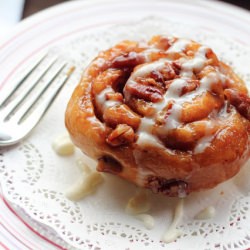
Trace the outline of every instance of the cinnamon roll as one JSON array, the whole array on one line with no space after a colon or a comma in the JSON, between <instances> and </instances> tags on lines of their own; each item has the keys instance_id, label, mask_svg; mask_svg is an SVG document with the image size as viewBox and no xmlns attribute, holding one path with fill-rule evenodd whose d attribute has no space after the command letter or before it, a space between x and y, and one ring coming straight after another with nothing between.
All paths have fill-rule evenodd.
<instances>
[{"instance_id":1,"label":"cinnamon roll","mask_svg":"<svg viewBox=\"0 0 250 250\"><path fill-rule=\"evenodd\" d=\"M231 67L220 61L212 50L208 47L191 40L172 37L156 36L147 42L124 41L99 54L86 69L67 106L65 122L74 143L87 155L98 161L97 170L117 175L141 187L149 188L156 193L162 193L168 196L184 196L191 192L212 188L235 175L246 161L249 155L250 109L250 100L245 84L233 71Z\"/></svg>"}]
</instances>

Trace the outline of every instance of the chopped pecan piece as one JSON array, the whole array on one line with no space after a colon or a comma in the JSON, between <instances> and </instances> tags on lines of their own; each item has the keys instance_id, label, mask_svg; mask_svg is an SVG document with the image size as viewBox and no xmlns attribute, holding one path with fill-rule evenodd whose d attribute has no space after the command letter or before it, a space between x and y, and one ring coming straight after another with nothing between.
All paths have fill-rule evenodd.
<instances>
[{"instance_id":1,"label":"chopped pecan piece","mask_svg":"<svg viewBox=\"0 0 250 250\"><path fill-rule=\"evenodd\" d=\"M230 89L226 89L224 92L224 93L231 104L236 108L239 113L247 119L250 120L250 99L246 94L240 93L236 90Z\"/></svg>"},{"instance_id":2,"label":"chopped pecan piece","mask_svg":"<svg viewBox=\"0 0 250 250\"><path fill-rule=\"evenodd\" d=\"M165 37L163 37L159 39L157 46L157 48L161 49L165 51L171 46L171 40L170 42L169 38Z\"/></svg>"},{"instance_id":3,"label":"chopped pecan piece","mask_svg":"<svg viewBox=\"0 0 250 250\"><path fill-rule=\"evenodd\" d=\"M106 142L110 145L115 147L118 146L126 144L129 144L135 141L135 135L134 131L131 127L126 124L119 124L109 135L106 140Z\"/></svg>"},{"instance_id":4,"label":"chopped pecan piece","mask_svg":"<svg viewBox=\"0 0 250 250\"><path fill-rule=\"evenodd\" d=\"M199 80L187 80L186 83L187 81L187 85L182 88L181 92L181 96L196 89L200 84Z\"/></svg>"},{"instance_id":5,"label":"chopped pecan piece","mask_svg":"<svg viewBox=\"0 0 250 250\"><path fill-rule=\"evenodd\" d=\"M168 90L170 86L173 81L174 80L169 80L164 82L165 86L165 90Z\"/></svg>"},{"instance_id":6,"label":"chopped pecan piece","mask_svg":"<svg viewBox=\"0 0 250 250\"><path fill-rule=\"evenodd\" d=\"M121 102L123 101L123 97L121 93L109 92L111 93L106 93L106 100L109 100Z\"/></svg>"},{"instance_id":7,"label":"chopped pecan piece","mask_svg":"<svg viewBox=\"0 0 250 250\"><path fill-rule=\"evenodd\" d=\"M137 129L140 123L140 116L131 110L127 105L123 104L119 105L118 105L105 109L103 116L104 121L109 125L112 127L114 127L119 124L126 124L134 128L135 129Z\"/></svg>"},{"instance_id":8,"label":"chopped pecan piece","mask_svg":"<svg viewBox=\"0 0 250 250\"><path fill-rule=\"evenodd\" d=\"M163 75L158 71L157 70L153 70L150 74L150 77L154 79L154 80L158 82L163 83L164 81Z\"/></svg>"},{"instance_id":9,"label":"chopped pecan piece","mask_svg":"<svg viewBox=\"0 0 250 250\"><path fill-rule=\"evenodd\" d=\"M119 82L123 75L124 74L122 70L116 69L108 69L97 76L95 80L93 81L92 90L93 95L95 95L100 94L103 90L109 86L113 86L117 82Z\"/></svg>"},{"instance_id":10,"label":"chopped pecan piece","mask_svg":"<svg viewBox=\"0 0 250 250\"><path fill-rule=\"evenodd\" d=\"M112 67L117 68L132 68L139 64L143 63L145 61L145 57L142 55L135 52L130 52L124 55L121 55L115 58L112 62Z\"/></svg>"},{"instance_id":11,"label":"chopped pecan piece","mask_svg":"<svg viewBox=\"0 0 250 250\"><path fill-rule=\"evenodd\" d=\"M207 64L214 65L219 65L219 61L216 55L212 50L210 47L208 50L207 48L206 56L209 60L208 61L209 63Z\"/></svg>"},{"instance_id":12,"label":"chopped pecan piece","mask_svg":"<svg viewBox=\"0 0 250 250\"><path fill-rule=\"evenodd\" d=\"M166 37L159 36L155 36L149 41L149 45L153 45L157 48L165 51L171 46L174 41L174 39L170 39Z\"/></svg>"},{"instance_id":13,"label":"chopped pecan piece","mask_svg":"<svg viewBox=\"0 0 250 250\"><path fill-rule=\"evenodd\" d=\"M158 112L157 116L156 117L156 124L160 126L161 125L166 124L166 121L168 117L171 113L172 110L171 110L174 104L174 101L170 100L172 101L169 101L162 111Z\"/></svg>"},{"instance_id":14,"label":"chopped pecan piece","mask_svg":"<svg viewBox=\"0 0 250 250\"><path fill-rule=\"evenodd\" d=\"M173 67L168 63L167 62L161 71L160 69L160 72L162 75L165 81L174 79L176 77L176 73Z\"/></svg>"},{"instance_id":15,"label":"chopped pecan piece","mask_svg":"<svg viewBox=\"0 0 250 250\"><path fill-rule=\"evenodd\" d=\"M174 61L172 64L173 70L174 70L176 75L179 75L182 67L181 68L181 64L178 62Z\"/></svg>"},{"instance_id":16,"label":"chopped pecan piece","mask_svg":"<svg viewBox=\"0 0 250 250\"><path fill-rule=\"evenodd\" d=\"M143 99L146 101L154 102L158 102L162 100L163 98L162 92L157 88L152 86L147 86L140 84L129 84L131 85L126 85L126 87L127 91L135 97L142 99Z\"/></svg>"},{"instance_id":17,"label":"chopped pecan piece","mask_svg":"<svg viewBox=\"0 0 250 250\"><path fill-rule=\"evenodd\" d=\"M155 109L152 107L152 103L146 102L145 100L141 99L131 98L130 100L129 98L128 104L134 111L143 116L150 116L154 114L155 113Z\"/></svg>"},{"instance_id":18,"label":"chopped pecan piece","mask_svg":"<svg viewBox=\"0 0 250 250\"><path fill-rule=\"evenodd\" d=\"M156 87L161 93L164 93L164 87L162 83L160 82L158 82L154 79L150 77L146 78L138 77L136 78L136 82L143 85L148 86Z\"/></svg>"}]
</instances>

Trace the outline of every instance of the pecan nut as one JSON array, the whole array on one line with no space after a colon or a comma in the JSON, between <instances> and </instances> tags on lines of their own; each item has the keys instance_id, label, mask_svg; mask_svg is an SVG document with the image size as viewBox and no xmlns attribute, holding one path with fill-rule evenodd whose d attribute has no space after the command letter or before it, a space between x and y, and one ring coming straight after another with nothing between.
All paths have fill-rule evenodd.
<instances>
[{"instance_id":1,"label":"pecan nut","mask_svg":"<svg viewBox=\"0 0 250 250\"><path fill-rule=\"evenodd\" d=\"M132 51L126 54L118 56L112 61L112 67L117 68L126 68L126 67L130 68L134 68L135 66L140 64L144 62L145 61L145 57L142 55Z\"/></svg>"},{"instance_id":2,"label":"pecan nut","mask_svg":"<svg viewBox=\"0 0 250 250\"><path fill-rule=\"evenodd\" d=\"M139 84L133 83L135 84L126 85L126 91L135 97L142 99L146 101L155 102L153 103L161 101L163 98L163 96L162 91L157 88L153 86L147 86L140 84Z\"/></svg>"},{"instance_id":3,"label":"pecan nut","mask_svg":"<svg viewBox=\"0 0 250 250\"><path fill-rule=\"evenodd\" d=\"M165 81L171 80L175 78L176 78L177 75L173 66L168 63L165 63L165 65L161 71L160 69L160 72L162 75Z\"/></svg>"},{"instance_id":4,"label":"pecan nut","mask_svg":"<svg viewBox=\"0 0 250 250\"><path fill-rule=\"evenodd\" d=\"M120 105L113 106L106 109L105 110L103 116L104 121L110 126L112 127L116 127L119 124L126 124L136 129L139 127L141 120L139 115L133 111L125 104L122 104Z\"/></svg>"},{"instance_id":5,"label":"pecan nut","mask_svg":"<svg viewBox=\"0 0 250 250\"><path fill-rule=\"evenodd\" d=\"M246 94L242 93L240 93L236 90L230 89L226 89L224 92L225 95L229 101L231 105L233 105L239 113L247 119L250 120L250 99Z\"/></svg>"},{"instance_id":6,"label":"pecan nut","mask_svg":"<svg viewBox=\"0 0 250 250\"><path fill-rule=\"evenodd\" d=\"M126 124L119 124L109 135L106 140L106 142L110 145L114 147L122 145L127 144L134 142L136 137L135 136L134 130L129 126Z\"/></svg>"},{"instance_id":7,"label":"pecan nut","mask_svg":"<svg viewBox=\"0 0 250 250\"><path fill-rule=\"evenodd\" d=\"M106 100L113 101L121 102L123 101L123 97L121 93L109 92L110 93L106 93L105 98L106 96Z\"/></svg>"},{"instance_id":8,"label":"pecan nut","mask_svg":"<svg viewBox=\"0 0 250 250\"><path fill-rule=\"evenodd\" d=\"M187 84L183 87L181 91L181 95L180 96L184 95L195 90L200 84L199 80L187 80L186 82Z\"/></svg>"}]
</instances>

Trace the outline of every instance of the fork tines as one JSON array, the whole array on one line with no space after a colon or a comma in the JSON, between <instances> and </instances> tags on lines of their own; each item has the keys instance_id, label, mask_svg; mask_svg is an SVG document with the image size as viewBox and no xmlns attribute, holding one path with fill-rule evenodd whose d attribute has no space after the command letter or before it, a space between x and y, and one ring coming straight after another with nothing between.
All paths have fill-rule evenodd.
<instances>
[{"instance_id":1,"label":"fork tines","mask_svg":"<svg viewBox=\"0 0 250 250\"><path fill-rule=\"evenodd\" d=\"M68 64L59 58L51 56L47 53L37 60L35 64L31 66L16 84L5 95L0 102L0 122L7 122L9 119L18 124L22 122L32 114L32 118L29 118L32 123L37 123L42 115L43 115L67 81L74 69L72 66L70 69ZM68 72L64 72L68 69Z\"/></svg>"}]
</instances>

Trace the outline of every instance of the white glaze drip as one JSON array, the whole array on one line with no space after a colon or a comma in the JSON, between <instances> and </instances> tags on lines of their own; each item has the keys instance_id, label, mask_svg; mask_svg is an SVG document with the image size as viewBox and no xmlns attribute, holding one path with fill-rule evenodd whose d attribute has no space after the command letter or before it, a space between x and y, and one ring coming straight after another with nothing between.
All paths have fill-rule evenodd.
<instances>
[{"instance_id":1,"label":"white glaze drip","mask_svg":"<svg viewBox=\"0 0 250 250\"><path fill-rule=\"evenodd\" d=\"M225 76L218 72L210 72L210 73L205 76L205 77L200 80L200 81L201 86L199 87L205 91L210 90L213 83L215 83L219 81L221 81L223 83L225 80Z\"/></svg>"},{"instance_id":2,"label":"white glaze drip","mask_svg":"<svg viewBox=\"0 0 250 250\"><path fill-rule=\"evenodd\" d=\"M125 209L126 213L134 215L148 212L151 208L150 196L148 190L144 189L138 188L135 195L131 198L129 200L127 204Z\"/></svg>"},{"instance_id":3,"label":"white glaze drip","mask_svg":"<svg viewBox=\"0 0 250 250\"><path fill-rule=\"evenodd\" d=\"M166 123L163 129L168 131L176 128L181 124L180 119L182 107L181 104L176 104L172 107L170 115L167 117L166 122Z\"/></svg>"},{"instance_id":4,"label":"white glaze drip","mask_svg":"<svg viewBox=\"0 0 250 250\"><path fill-rule=\"evenodd\" d=\"M154 62L148 63L147 63L136 68L136 69L131 75L126 84L128 85L132 83L130 82L136 80L137 77L144 77L148 75L148 74L154 70L157 70L155 71L162 69L165 65L166 62L171 62L167 59L165 58Z\"/></svg>"},{"instance_id":5,"label":"white glaze drip","mask_svg":"<svg viewBox=\"0 0 250 250\"><path fill-rule=\"evenodd\" d=\"M222 84L225 80L225 76L215 70L209 73L200 80L200 85L196 89L185 94L181 94L183 89L187 84L187 80L192 78L195 71L200 70L206 66L208 60L206 56L209 48L202 46L198 48L193 57L182 57L176 61L181 65L180 76L181 77L173 80L163 97L162 101L151 104L153 109L155 110L154 115L146 116L142 119L139 127L137 131L138 138L137 143L140 146L146 145L163 146L159 138L151 133L155 125L155 119L160 115L159 113L172 102L172 106L163 124L157 128L157 133L163 135L182 125L181 116L183 107L185 103L192 103L197 96L200 96L211 90L213 84L221 80ZM167 63L172 63L174 59L167 58L163 58L153 62L150 62L150 54L154 52L159 52L160 50L152 46L142 52L147 62L136 67L132 73L126 84L127 86L136 84L137 78L141 77L143 78L149 76L152 71L161 71ZM111 106L120 104L120 101L112 101L106 100L106 94L110 92L114 92L111 87L108 87L100 93L96 98L97 105L103 110ZM179 53L187 49L188 45L192 43L192 41L185 39L179 39L165 52L170 53ZM202 153L210 144L213 138L208 136L199 141L195 149L195 153ZM126 100L129 100L131 93L125 89L124 94Z\"/></svg>"},{"instance_id":6,"label":"white glaze drip","mask_svg":"<svg viewBox=\"0 0 250 250\"><path fill-rule=\"evenodd\" d=\"M171 224L167 230L164 234L162 238L162 241L166 242L164 243L169 243L174 241L178 237L181 235L181 232L177 227L181 220L183 216L183 205L184 201L183 198L179 199L179 200L174 212L174 216L173 220Z\"/></svg>"},{"instance_id":7,"label":"white glaze drip","mask_svg":"<svg viewBox=\"0 0 250 250\"><path fill-rule=\"evenodd\" d=\"M110 107L114 107L113 106L121 104L121 102L112 100L107 100L106 98L106 94L109 93L114 93L114 90L110 87L108 87L106 88L97 95L96 96L95 98L97 106L102 110L102 113L106 108Z\"/></svg>"},{"instance_id":8,"label":"white glaze drip","mask_svg":"<svg viewBox=\"0 0 250 250\"><path fill-rule=\"evenodd\" d=\"M158 53L160 50L156 48L153 47L153 48L146 49L146 50L142 52L142 55L144 55L145 59L146 62L150 62L151 61L151 57L150 57L152 53Z\"/></svg>"},{"instance_id":9,"label":"white glaze drip","mask_svg":"<svg viewBox=\"0 0 250 250\"><path fill-rule=\"evenodd\" d=\"M154 136L152 133L154 126L154 120L151 118L143 117L142 119L141 117L141 122L137 132L138 136L137 143L135 144L142 146L147 146L151 145L156 146L161 148L165 148L164 147L158 138L159 137Z\"/></svg>"},{"instance_id":10,"label":"white glaze drip","mask_svg":"<svg viewBox=\"0 0 250 250\"><path fill-rule=\"evenodd\" d=\"M165 99L169 99L178 98L181 94L181 92L184 86L186 86L187 83L185 79L177 79L173 81L170 86L167 92L166 91Z\"/></svg>"},{"instance_id":11,"label":"white glaze drip","mask_svg":"<svg viewBox=\"0 0 250 250\"><path fill-rule=\"evenodd\" d=\"M162 110L167 106L170 101L173 101L174 103L168 116L165 125L158 129L158 133L164 134L171 130L176 128L182 124L180 118L184 103L191 103L198 96L200 96L211 90L212 84L219 81L224 82L226 77L217 71L211 72L204 77L200 81L200 86L193 91L187 93L181 96L182 91L183 87L187 85L186 78L192 77L194 70L201 70L206 64L207 59L206 55L208 48L202 45L197 51L194 57L191 59L184 58L180 59L182 66L180 74L182 78L175 79L170 85L167 92L166 92L162 101L157 103L153 103L152 106L155 110L155 116ZM162 59L162 60L144 65L134 72L130 80L135 80L137 76L144 77L154 70L158 70L164 67L165 62L170 60ZM142 119L140 127L138 131L139 138L138 142L143 142L151 140L153 141L150 143L159 143L159 141L156 137L151 135L151 131L145 130L145 126L143 125L147 119ZM202 144L197 146L196 152L202 152L206 147L210 145L211 139L206 138L206 140L198 142L198 144ZM186 44L187 40L178 43L174 48L184 49L184 44ZM155 117L148 117L153 120Z\"/></svg>"},{"instance_id":12,"label":"white glaze drip","mask_svg":"<svg viewBox=\"0 0 250 250\"><path fill-rule=\"evenodd\" d=\"M155 221L153 217L151 215L147 214L138 214L140 215L136 215L136 218L143 222L143 223L145 227L145 228L150 230L154 228Z\"/></svg>"},{"instance_id":13,"label":"white glaze drip","mask_svg":"<svg viewBox=\"0 0 250 250\"><path fill-rule=\"evenodd\" d=\"M191 44L190 43L190 40L186 39L179 39L166 51L168 52L175 53L179 53L186 49L187 45Z\"/></svg>"},{"instance_id":14,"label":"white glaze drip","mask_svg":"<svg viewBox=\"0 0 250 250\"><path fill-rule=\"evenodd\" d=\"M201 70L205 65L206 59L207 61L206 55L208 48L204 46L201 46L198 50L194 57L194 58L191 59L183 63L182 66L183 72L188 72L186 71L192 72L194 70Z\"/></svg>"},{"instance_id":15,"label":"white glaze drip","mask_svg":"<svg viewBox=\"0 0 250 250\"><path fill-rule=\"evenodd\" d=\"M215 212L216 212L214 207L212 206L210 206L200 211L194 218L200 220L205 220L213 218L215 216Z\"/></svg>"},{"instance_id":16,"label":"white glaze drip","mask_svg":"<svg viewBox=\"0 0 250 250\"><path fill-rule=\"evenodd\" d=\"M87 174L82 174L78 179L65 193L66 197L73 201L77 201L82 199L87 196L95 192L97 192L96 191L100 185L104 180L101 174L97 172L91 172Z\"/></svg>"},{"instance_id":17,"label":"white glaze drip","mask_svg":"<svg viewBox=\"0 0 250 250\"><path fill-rule=\"evenodd\" d=\"M214 137L213 135L210 135L206 136L200 139L197 143L196 147L195 147L193 152L195 153L193 154L199 154L204 152L207 147L209 147L210 144Z\"/></svg>"}]
</instances>

